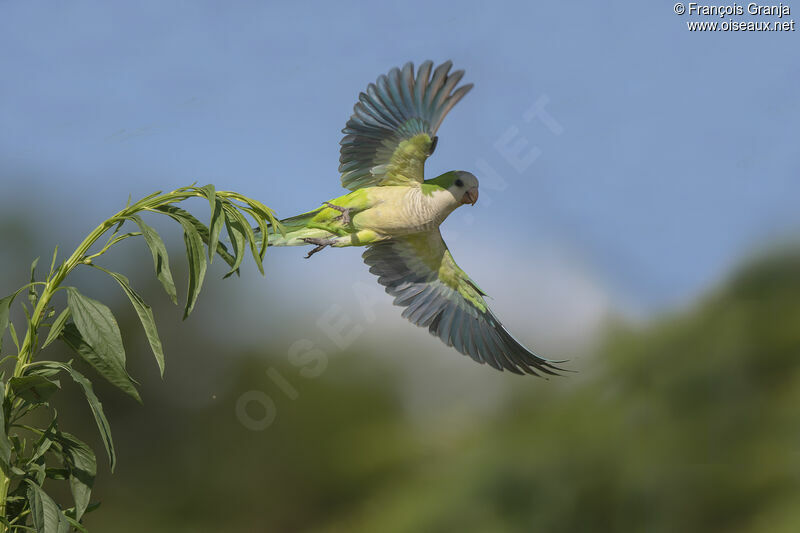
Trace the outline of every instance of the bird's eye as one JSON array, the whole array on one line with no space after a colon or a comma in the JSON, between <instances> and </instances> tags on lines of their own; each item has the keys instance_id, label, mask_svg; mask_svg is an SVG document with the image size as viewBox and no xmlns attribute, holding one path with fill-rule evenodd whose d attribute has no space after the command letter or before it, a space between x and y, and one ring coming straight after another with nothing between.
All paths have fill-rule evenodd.
<instances>
[{"instance_id":1,"label":"bird's eye","mask_svg":"<svg viewBox=\"0 0 800 533\"><path fill-rule=\"evenodd\" d=\"M462 180L461 179L457 179L455 182L455 185L458 187L462 187L464 184Z\"/></svg>"}]
</instances>

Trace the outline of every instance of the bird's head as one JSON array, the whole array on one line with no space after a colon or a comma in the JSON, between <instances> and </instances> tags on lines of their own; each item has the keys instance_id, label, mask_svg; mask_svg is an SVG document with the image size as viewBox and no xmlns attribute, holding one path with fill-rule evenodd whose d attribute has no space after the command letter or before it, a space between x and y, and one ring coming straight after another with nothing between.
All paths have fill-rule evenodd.
<instances>
[{"instance_id":1,"label":"bird's head","mask_svg":"<svg viewBox=\"0 0 800 533\"><path fill-rule=\"evenodd\" d=\"M472 173L464 171L450 171L431 180L427 180L426 183L439 186L447 191L453 198L456 207L463 204L469 204L474 205L478 199L478 180Z\"/></svg>"}]
</instances>

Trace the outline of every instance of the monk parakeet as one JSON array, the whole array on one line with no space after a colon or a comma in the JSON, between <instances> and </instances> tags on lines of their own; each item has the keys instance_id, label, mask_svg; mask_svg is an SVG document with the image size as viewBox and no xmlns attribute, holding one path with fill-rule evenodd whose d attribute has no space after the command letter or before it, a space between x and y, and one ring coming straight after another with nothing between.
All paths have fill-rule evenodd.
<instances>
[{"instance_id":1,"label":"monk parakeet","mask_svg":"<svg viewBox=\"0 0 800 533\"><path fill-rule=\"evenodd\" d=\"M424 327L448 345L482 363L519 374L554 374L559 368L525 348L506 330L487 306L484 293L455 262L438 228L451 212L465 204L474 205L478 198L478 180L470 171L450 171L432 179L424 180L424 162L434 151L437 141L436 133L446 114L472 88L472 84L458 86L464 71L450 72L452 64L448 61L434 69L431 61L425 61L415 74L413 64L409 62L402 69L394 68L360 94L352 115L343 130L340 152L341 184L352 192L331 200L314 210L282 221L286 233L271 229L268 243L273 246L314 245L307 258L327 247L365 246L364 260L397 305L405 307L402 316L419 326Z\"/></svg>"}]
</instances>

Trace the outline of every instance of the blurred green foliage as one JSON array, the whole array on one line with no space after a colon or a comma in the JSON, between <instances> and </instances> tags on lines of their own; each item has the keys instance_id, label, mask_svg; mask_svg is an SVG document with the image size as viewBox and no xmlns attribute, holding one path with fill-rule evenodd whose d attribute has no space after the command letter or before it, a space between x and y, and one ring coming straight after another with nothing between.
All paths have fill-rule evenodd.
<instances>
[{"instance_id":1,"label":"blurred green foliage","mask_svg":"<svg viewBox=\"0 0 800 533\"><path fill-rule=\"evenodd\" d=\"M93 531L236 532L332 531L395 532L503 531L800 532L800 253L781 253L753 262L691 308L640 327L613 325L599 351L579 362L579 373L548 381L509 377L510 392L493 417L476 417L475 424L459 429L419 426L403 405L403 377L381 357L353 352L332 358L326 371L315 380L304 379L283 358L254 352L232 360L217 377L221 387L215 398L199 408L170 400L170 375L191 379L191 342L168 371L166 383L145 377L144 408L122 398L110 406L121 459L115 476L99 475L98 492L104 508L86 523ZM263 390L276 401L278 416L270 428L259 432L247 430L233 413L236 400L244 391ZM264 371L274 366L298 391L293 401L268 382ZM431 404L431 409L446 411L447 406Z\"/></svg>"}]
</instances>

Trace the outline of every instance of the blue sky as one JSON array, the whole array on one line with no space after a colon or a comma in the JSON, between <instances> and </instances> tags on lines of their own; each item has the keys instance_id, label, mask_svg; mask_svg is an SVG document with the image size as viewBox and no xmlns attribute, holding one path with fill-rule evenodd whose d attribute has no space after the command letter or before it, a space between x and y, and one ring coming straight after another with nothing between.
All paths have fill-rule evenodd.
<instances>
[{"instance_id":1,"label":"blue sky","mask_svg":"<svg viewBox=\"0 0 800 533\"><path fill-rule=\"evenodd\" d=\"M458 210L445 225L445 235L457 259L489 292L516 294L503 286L504 266L535 278L542 257L559 257L553 264L584 273L616 300L640 309L661 309L688 301L719 280L750 251L800 227L798 142L800 65L798 33L690 33L670 2L405 2L394 5L362 2L44 2L0 2L0 182L0 207L52 229L54 239L70 240L110 214L127 198L198 181L257 197L286 217L338 195L338 140L359 91L380 74L409 61L452 59L476 87L444 120L436 155L428 163L428 176L454 168L471 170L484 179L481 200L474 208ZM540 154L520 172L495 146L505 136ZM318 263L340 275L357 266L359 253L338 250ZM525 112L543 98L560 134L537 119L525 121ZM286 251L273 268L290 268L302 259L299 251ZM49 211L22 211L20 199L33 197ZM479 171L487 164L502 178L504 186Z\"/></svg>"}]
</instances>

